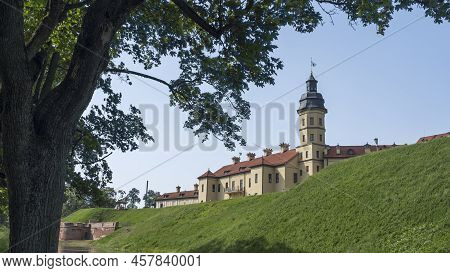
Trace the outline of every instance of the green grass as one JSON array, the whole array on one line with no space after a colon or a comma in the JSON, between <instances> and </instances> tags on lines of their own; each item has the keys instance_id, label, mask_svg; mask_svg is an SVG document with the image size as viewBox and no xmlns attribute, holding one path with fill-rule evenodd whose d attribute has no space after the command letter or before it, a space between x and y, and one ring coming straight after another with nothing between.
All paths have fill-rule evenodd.
<instances>
[{"instance_id":1,"label":"green grass","mask_svg":"<svg viewBox=\"0 0 450 273\"><path fill-rule=\"evenodd\" d=\"M78 211L63 220L67 221L119 221L122 227L113 234L94 243L97 250L115 252L446 252L450 251L449 209L450 205L450 137L422 144L399 147L340 162L329 167L290 191L224 201L158 209L149 209L118 211L110 209L86 209Z\"/></svg>"},{"instance_id":2,"label":"green grass","mask_svg":"<svg viewBox=\"0 0 450 273\"><path fill-rule=\"evenodd\" d=\"M9 243L9 233L7 228L2 226L0 226L0 253L5 252L7 251Z\"/></svg>"}]
</instances>

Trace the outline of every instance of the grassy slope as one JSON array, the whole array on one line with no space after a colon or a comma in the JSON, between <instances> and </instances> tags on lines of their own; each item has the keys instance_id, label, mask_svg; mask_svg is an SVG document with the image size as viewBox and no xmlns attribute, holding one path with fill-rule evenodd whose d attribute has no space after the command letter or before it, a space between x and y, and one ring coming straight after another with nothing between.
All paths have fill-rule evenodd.
<instances>
[{"instance_id":1,"label":"grassy slope","mask_svg":"<svg viewBox=\"0 0 450 273\"><path fill-rule=\"evenodd\" d=\"M9 240L9 233L6 227L0 226L0 253L6 252L8 248Z\"/></svg>"},{"instance_id":2,"label":"grassy slope","mask_svg":"<svg viewBox=\"0 0 450 273\"><path fill-rule=\"evenodd\" d=\"M87 209L79 211L66 218L65 221L110 220L119 221L123 227L112 235L96 242L98 248L109 251L184 252L257 252L261 251L280 252L423 252L450 251L449 225L450 191L450 137L423 144L400 147L341 162L331 166L290 191L232 200L160 209L150 209L119 211L108 209Z\"/></svg>"}]
</instances>

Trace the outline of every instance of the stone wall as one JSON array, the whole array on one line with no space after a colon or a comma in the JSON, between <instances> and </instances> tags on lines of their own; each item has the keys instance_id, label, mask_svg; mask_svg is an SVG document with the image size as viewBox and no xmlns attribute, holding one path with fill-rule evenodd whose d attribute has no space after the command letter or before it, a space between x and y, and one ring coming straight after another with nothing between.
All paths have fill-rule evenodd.
<instances>
[{"instance_id":1,"label":"stone wall","mask_svg":"<svg viewBox=\"0 0 450 273\"><path fill-rule=\"evenodd\" d=\"M60 226L59 240L96 240L108 235L115 231L118 227L118 222L111 222L89 223L76 223L62 222Z\"/></svg>"}]
</instances>

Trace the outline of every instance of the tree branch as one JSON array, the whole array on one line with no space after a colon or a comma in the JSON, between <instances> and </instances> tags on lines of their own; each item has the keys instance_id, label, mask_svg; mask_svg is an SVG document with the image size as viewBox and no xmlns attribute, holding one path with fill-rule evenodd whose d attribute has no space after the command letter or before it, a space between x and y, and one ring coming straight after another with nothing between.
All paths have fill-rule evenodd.
<instances>
[{"instance_id":1,"label":"tree branch","mask_svg":"<svg viewBox=\"0 0 450 273\"><path fill-rule=\"evenodd\" d=\"M48 14L44 17L41 23L26 46L27 56L28 60L31 60L37 53L41 47L47 40L50 36L53 30L57 25L60 21L60 16L64 9L65 4L64 4L63 0L48 0L49 10Z\"/></svg>"},{"instance_id":2,"label":"tree branch","mask_svg":"<svg viewBox=\"0 0 450 273\"><path fill-rule=\"evenodd\" d=\"M110 72L114 74L119 74L121 73L130 74L153 80L165 85L171 89L174 87L169 83L165 81L155 77L145 74L139 72L133 71L126 69L110 68L112 69L108 69L104 72Z\"/></svg>"},{"instance_id":3,"label":"tree branch","mask_svg":"<svg viewBox=\"0 0 450 273\"><path fill-rule=\"evenodd\" d=\"M111 41L118 30L121 27L132 10L144 2L144 0L96 0L87 9L72 57L70 64L65 77L50 95L46 96L38 106L35 116L35 126L38 134L49 134L52 136L62 129L65 132L69 130L72 131L75 127L77 122L88 105L92 97L100 76L109 62L109 53ZM68 138L68 133L63 135Z\"/></svg>"},{"instance_id":4,"label":"tree branch","mask_svg":"<svg viewBox=\"0 0 450 273\"><path fill-rule=\"evenodd\" d=\"M55 77L57 70L59 59L60 58L59 53L56 52L52 55L48 70L47 75L40 94L39 95L39 100L42 100L50 91L52 87Z\"/></svg>"},{"instance_id":5,"label":"tree branch","mask_svg":"<svg viewBox=\"0 0 450 273\"><path fill-rule=\"evenodd\" d=\"M188 4L186 1L182 0L172 0L172 1L175 5L179 7L179 8L186 17L191 19L192 20L199 26L215 38L218 39L221 37L222 34L223 33L212 26L205 20L198 15Z\"/></svg>"},{"instance_id":6,"label":"tree branch","mask_svg":"<svg viewBox=\"0 0 450 273\"><path fill-rule=\"evenodd\" d=\"M100 158L97 160L89 162L76 162L77 165L89 165L97 163L105 159L111 155L112 155L112 152L109 153L105 156L101 158Z\"/></svg>"}]
</instances>

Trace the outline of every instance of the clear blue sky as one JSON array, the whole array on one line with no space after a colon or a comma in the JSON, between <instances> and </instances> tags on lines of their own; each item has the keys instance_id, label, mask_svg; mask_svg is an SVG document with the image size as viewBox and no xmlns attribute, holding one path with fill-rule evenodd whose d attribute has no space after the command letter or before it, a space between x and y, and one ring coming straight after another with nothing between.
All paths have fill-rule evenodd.
<instances>
[{"instance_id":1,"label":"clear blue sky","mask_svg":"<svg viewBox=\"0 0 450 273\"><path fill-rule=\"evenodd\" d=\"M319 91L323 94L328 112L326 119L326 142L330 145L362 145L378 137L381 144L396 144L413 143L420 137L450 131L450 23L435 25L430 18L424 18L404 28L413 21L423 16L423 11L419 10L412 13L397 13L384 37L376 34L375 27L350 27L344 15L334 16L334 26L328 21L310 34L299 34L290 29L283 29L277 43L279 49L274 53L284 61L284 69L278 72L275 85L262 88L253 87L244 97L258 108L271 102L258 113L254 112L247 126L246 138L251 150L261 155L261 148L255 149L254 142L259 146L277 145L283 140L289 142L292 147L298 145L296 108L300 97L305 89L303 85L310 72L310 57L318 65L313 69L319 82ZM167 88L149 80L134 80L132 87L115 80L113 87L123 92L123 107L130 104L145 107L145 123L150 124L157 122L156 131L151 130L157 142L132 153L114 153L108 160L114 173L113 186L128 190L135 187L144 193L146 180L150 180L150 189L162 192L174 191L177 185L189 190L200 175L209 168L214 171L221 166L231 162L231 157L241 152L243 159L248 149L239 146L235 152L226 150L221 143L206 143L209 150L196 145L190 150L183 152L192 143L199 143L182 126L185 115L167 107L168 97L159 91L168 92ZM177 62L168 58L160 68L145 72L169 81L178 77ZM92 103L101 103L101 97L98 93ZM132 70L144 71L140 66L131 66ZM152 108L157 109L157 115L153 114ZM124 61L129 63L129 58L123 57ZM285 112L280 117L280 109Z\"/></svg>"}]
</instances>

